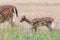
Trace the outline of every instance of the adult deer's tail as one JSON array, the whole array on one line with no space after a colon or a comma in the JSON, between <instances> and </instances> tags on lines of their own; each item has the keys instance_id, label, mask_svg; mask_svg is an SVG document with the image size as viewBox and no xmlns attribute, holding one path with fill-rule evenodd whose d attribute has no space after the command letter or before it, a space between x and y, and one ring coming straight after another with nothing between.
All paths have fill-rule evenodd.
<instances>
[{"instance_id":1,"label":"adult deer's tail","mask_svg":"<svg viewBox=\"0 0 60 40\"><path fill-rule=\"evenodd\" d=\"M17 8L15 7L12 8L13 12L16 14L17 18L18 16Z\"/></svg>"}]
</instances>

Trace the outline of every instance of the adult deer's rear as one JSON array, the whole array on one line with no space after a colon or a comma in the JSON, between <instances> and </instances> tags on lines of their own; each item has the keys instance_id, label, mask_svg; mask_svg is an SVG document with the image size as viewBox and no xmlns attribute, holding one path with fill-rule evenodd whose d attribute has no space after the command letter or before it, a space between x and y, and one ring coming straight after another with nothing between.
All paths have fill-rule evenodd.
<instances>
[{"instance_id":1,"label":"adult deer's rear","mask_svg":"<svg viewBox=\"0 0 60 40\"><path fill-rule=\"evenodd\" d=\"M18 18L17 8L15 6L9 5L3 5L1 6L0 7L0 23L2 23L6 21L8 21L12 24L13 24L13 20L14 14L15 13Z\"/></svg>"}]
</instances>

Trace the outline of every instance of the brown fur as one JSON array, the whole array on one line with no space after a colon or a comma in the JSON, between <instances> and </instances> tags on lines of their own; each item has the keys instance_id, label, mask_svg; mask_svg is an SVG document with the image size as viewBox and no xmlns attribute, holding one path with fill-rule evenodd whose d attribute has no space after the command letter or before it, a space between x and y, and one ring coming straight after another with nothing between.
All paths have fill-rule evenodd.
<instances>
[{"instance_id":1,"label":"brown fur","mask_svg":"<svg viewBox=\"0 0 60 40\"><path fill-rule=\"evenodd\" d=\"M0 8L0 16L1 20L0 18L1 22L2 23L9 20L11 24L13 21L13 16L14 10L13 9L17 7L10 5L1 5ZM17 18L18 16L17 9L15 9L16 13Z\"/></svg>"}]
</instances>

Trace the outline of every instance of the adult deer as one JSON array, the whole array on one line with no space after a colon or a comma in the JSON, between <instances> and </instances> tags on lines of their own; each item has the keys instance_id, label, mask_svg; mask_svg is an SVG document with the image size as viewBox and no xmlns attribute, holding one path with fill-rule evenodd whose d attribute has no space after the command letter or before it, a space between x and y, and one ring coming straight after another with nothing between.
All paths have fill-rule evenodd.
<instances>
[{"instance_id":1,"label":"adult deer","mask_svg":"<svg viewBox=\"0 0 60 40\"><path fill-rule=\"evenodd\" d=\"M28 19L24 16L23 15L20 21L21 22L25 21L34 27L31 28L35 29L35 33L37 30L38 25L45 26L47 26L50 31L54 31L53 30L55 26L55 23L54 18L50 17L47 17L37 18L30 20Z\"/></svg>"},{"instance_id":2,"label":"adult deer","mask_svg":"<svg viewBox=\"0 0 60 40\"><path fill-rule=\"evenodd\" d=\"M0 23L4 23L2 22L8 21L12 24L13 24L13 20L14 14L15 13L18 18L18 14L17 9L15 6L9 5L1 5L0 8Z\"/></svg>"}]
</instances>

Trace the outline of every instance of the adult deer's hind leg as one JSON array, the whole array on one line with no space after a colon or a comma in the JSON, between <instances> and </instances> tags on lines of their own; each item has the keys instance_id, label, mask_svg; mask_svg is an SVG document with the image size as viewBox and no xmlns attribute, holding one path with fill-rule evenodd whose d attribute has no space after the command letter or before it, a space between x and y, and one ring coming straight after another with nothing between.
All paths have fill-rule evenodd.
<instances>
[{"instance_id":1,"label":"adult deer's hind leg","mask_svg":"<svg viewBox=\"0 0 60 40\"><path fill-rule=\"evenodd\" d=\"M12 24L14 24L12 19L14 18L10 18L9 21L9 22L13 28L14 25Z\"/></svg>"}]
</instances>

